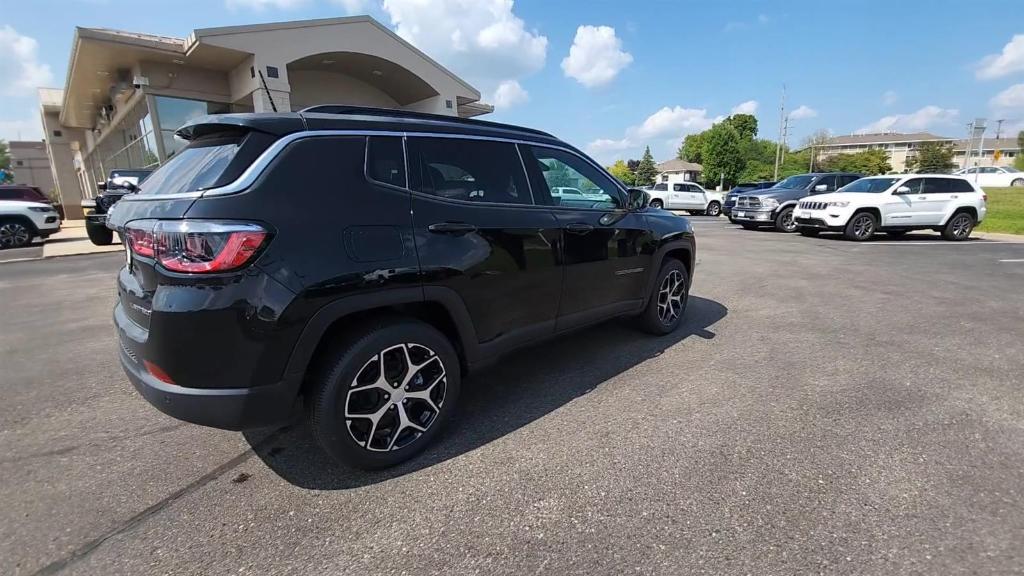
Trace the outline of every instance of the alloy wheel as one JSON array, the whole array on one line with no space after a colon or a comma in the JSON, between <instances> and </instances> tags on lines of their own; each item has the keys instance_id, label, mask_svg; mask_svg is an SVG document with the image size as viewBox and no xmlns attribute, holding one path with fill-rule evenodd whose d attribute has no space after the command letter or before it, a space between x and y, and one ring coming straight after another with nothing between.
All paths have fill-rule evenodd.
<instances>
[{"instance_id":1,"label":"alloy wheel","mask_svg":"<svg viewBox=\"0 0 1024 576\"><path fill-rule=\"evenodd\" d=\"M795 231L797 226L794 217L792 210L788 210L782 214L781 221L781 226L784 231L789 232Z\"/></svg>"},{"instance_id":2,"label":"alloy wheel","mask_svg":"<svg viewBox=\"0 0 1024 576\"><path fill-rule=\"evenodd\" d=\"M962 213L956 216L955 216L951 225L953 236L958 239L963 239L967 237L971 230L971 218L965 214Z\"/></svg>"},{"instance_id":3,"label":"alloy wheel","mask_svg":"<svg viewBox=\"0 0 1024 576\"><path fill-rule=\"evenodd\" d=\"M1024 187L1024 178L1019 178L1012 181L1011 184L1012 187Z\"/></svg>"},{"instance_id":4,"label":"alloy wheel","mask_svg":"<svg viewBox=\"0 0 1024 576\"><path fill-rule=\"evenodd\" d=\"M25 245L30 240L30 236L28 230L24 225L15 222L13 223L6 223L0 226L0 246L5 248L18 247Z\"/></svg>"},{"instance_id":5,"label":"alloy wheel","mask_svg":"<svg viewBox=\"0 0 1024 576\"><path fill-rule=\"evenodd\" d=\"M682 300L685 290L685 285L682 273L677 270L672 270L662 281L658 294L658 312L659 318L664 325L669 326L680 316L683 306Z\"/></svg>"},{"instance_id":6,"label":"alloy wheel","mask_svg":"<svg viewBox=\"0 0 1024 576\"><path fill-rule=\"evenodd\" d=\"M874 228L874 223L872 218L866 214L861 214L854 219L853 227L854 235L858 238L864 239L869 237L873 234Z\"/></svg>"},{"instance_id":7,"label":"alloy wheel","mask_svg":"<svg viewBox=\"0 0 1024 576\"><path fill-rule=\"evenodd\" d=\"M707 215L716 217L720 215L721 211L721 206L717 203L711 203L707 209Z\"/></svg>"},{"instance_id":8,"label":"alloy wheel","mask_svg":"<svg viewBox=\"0 0 1024 576\"><path fill-rule=\"evenodd\" d=\"M405 343L384 349L367 361L353 379L345 399L345 418L348 431L357 444L370 451L391 451L407 446L421 436L436 421L445 400L447 371L439 356L431 349L415 343Z\"/></svg>"}]
</instances>

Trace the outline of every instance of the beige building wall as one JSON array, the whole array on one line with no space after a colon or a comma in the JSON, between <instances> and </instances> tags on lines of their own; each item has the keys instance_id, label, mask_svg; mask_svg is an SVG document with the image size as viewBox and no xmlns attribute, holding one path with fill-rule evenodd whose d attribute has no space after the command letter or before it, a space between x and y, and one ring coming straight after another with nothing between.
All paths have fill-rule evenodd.
<instances>
[{"instance_id":1,"label":"beige building wall","mask_svg":"<svg viewBox=\"0 0 1024 576\"><path fill-rule=\"evenodd\" d=\"M56 191L61 203L64 207L65 219L84 219L84 212L81 205L82 197L82 192L75 166L75 152L72 148L72 142L80 142L84 140L84 131L63 126L59 120L59 112L43 110L42 117L47 151L51 164L51 169Z\"/></svg>"},{"instance_id":2,"label":"beige building wall","mask_svg":"<svg viewBox=\"0 0 1024 576\"><path fill-rule=\"evenodd\" d=\"M11 163L11 167L14 173L14 183L37 187L46 194L56 193L56 188L54 182L46 147L46 143L42 141L8 141Z\"/></svg>"}]
</instances>

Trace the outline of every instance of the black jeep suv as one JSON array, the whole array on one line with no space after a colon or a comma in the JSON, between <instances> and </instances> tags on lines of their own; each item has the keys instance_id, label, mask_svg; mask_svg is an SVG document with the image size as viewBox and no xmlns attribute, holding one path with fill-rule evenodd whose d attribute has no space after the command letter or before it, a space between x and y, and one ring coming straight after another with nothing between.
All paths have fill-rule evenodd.
<instances>
[{"instance_id":1,"label":"black jeep suv","mask_svg":"<svg viewBox=\"0 0 1024 576\"><path fill-rule=\"evenodd\" d=\"M117 169L110 172L106 181L98 184L99 194L92 202L92 209L85 216L85 222L87 234L91 242L95 245L110 245L113 241L113 231L106 226L107 214L114 204L126 195L137 191L140 185L153 171L148 169L133 169L125 170ZM86 206L85 200L82 206Z\"/></svg>"},{"instance_id":2,"label":"black jeep suv","mask_svg":"<svg viewBox=\"0 0 1024 576\"><path fill-rule=\"evenodd\" d=\"M650 332L664 335L680 326L696 261L694 237L688 220L647 206L646 192L626 189L584 154L547 133L508 125L399 111L322 105L296 113L223 115L200 118L177 130L190 144L113 207L107 223L125 238L127 263L120 272L114 317L120 341L120 360L131 382L150 403L167 414L194 423L228 429L260 427L287 420L300 401L308 410L315 436L326 451L343 462L365 468L390 466L420 451L452 415L465 373L508 350L613 317L632 315ZM568 185L587 193L579 199L552 196L551 188Z\"/></svg>"}]
</instances>

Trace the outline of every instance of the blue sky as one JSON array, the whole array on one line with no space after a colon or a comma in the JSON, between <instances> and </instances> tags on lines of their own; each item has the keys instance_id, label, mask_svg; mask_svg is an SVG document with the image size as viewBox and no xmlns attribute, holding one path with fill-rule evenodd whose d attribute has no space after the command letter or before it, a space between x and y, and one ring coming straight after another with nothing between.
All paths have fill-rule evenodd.
<instances>
[{"instance_id":1,"label":"blue sky","mask_svg":"<svg viewBox=\"0 0 1024 576\"><path fill-rule=\"evenodd\" d=\"M732 2L479 0L159 0L2 0L0 31L0 72L7 80L0 88L0 138L40 138L34 85L63 85L74 26L104 27L182 37L195 28L369 13L473 84L499 109L488 118L545 129L588 151L603 162L636 156L649 144L659 160L672 157L681 138L736 110L755 111L763 136L774 138L779 126L778 107L782 83L788 87L787 108L793 113L789 143L796 144L818 128L840 135L857 131L928 131L956 137L966 133L965 123L976 117L1005 118L1004 132L1024 128L1024 6L1014 0L800 1L737 0Z\"/></svg>"}]
</instances>

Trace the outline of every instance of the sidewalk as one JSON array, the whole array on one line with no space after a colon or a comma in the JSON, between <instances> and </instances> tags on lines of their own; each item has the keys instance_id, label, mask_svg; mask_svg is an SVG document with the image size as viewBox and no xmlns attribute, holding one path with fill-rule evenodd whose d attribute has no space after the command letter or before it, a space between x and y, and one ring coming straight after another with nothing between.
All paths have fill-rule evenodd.
<instances>
[{"instance_id":1,"label":"sidewalk","mask_svg":"<svg viewBox=\"0 0 1024 576\"><path fill-rule=\"evenodd\" d=\"M43 258L74 255L121 251L122 247L116 236L114 243L108 246L97 246L91 243L86 232L84 220L64 220L61 231L51 236L44 242L42 256Z\"/></svg>"}]
</instances>

